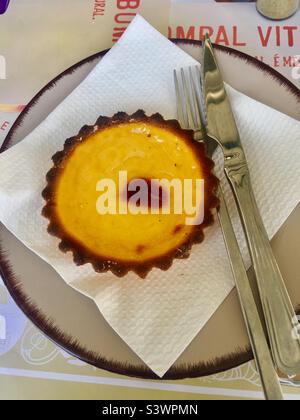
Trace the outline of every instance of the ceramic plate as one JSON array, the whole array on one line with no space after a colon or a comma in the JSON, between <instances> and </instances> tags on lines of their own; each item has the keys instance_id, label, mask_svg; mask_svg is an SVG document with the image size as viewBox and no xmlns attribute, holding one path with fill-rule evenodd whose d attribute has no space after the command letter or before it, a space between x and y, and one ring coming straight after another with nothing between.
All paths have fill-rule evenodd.
<instances>
[{"instance_id":1,"label":"ceramic plate","mask_svg":"<svg viewBox=\"0 0 300 420\"><path fill-rule=\"evenodd\" d=\"M120 338L105 321L92 301L67 286L53 269L23 245L0 224L1 253L0 268L3 279L14 300L33 323L58 345L68 352L88 363L103 369L131 376L158 379L155 375ZM236 291L234 290L165 376L164 379L175 379L208 375L232 368L252 359L252 354L240 311ZM250 57L234 50L223 47L217 47L217 55L226 81L239 90L299 120L300 116L300 92L295 86L269 67ZM85 77L107 52L103 51L74 65L45 86L29 104L18 118L9 133L1 149L3 151L20 141L38 125ZM299 254L300 244L300 206L298 206L272 242L281 269L295 307L300 309L300 284L299 280L300 264ZM176 41L178 45L196 58L201 58L201 43L186 41Z\"/></svg>"}]
</instances>

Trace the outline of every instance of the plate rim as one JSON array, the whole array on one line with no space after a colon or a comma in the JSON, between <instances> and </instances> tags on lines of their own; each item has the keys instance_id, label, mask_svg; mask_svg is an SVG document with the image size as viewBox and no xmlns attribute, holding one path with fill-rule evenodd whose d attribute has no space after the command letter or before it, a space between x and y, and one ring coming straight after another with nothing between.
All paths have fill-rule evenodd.
<instances>
[{"instance_id":1,"label":"plate rim","mask_svg":"<svg viewBox=\"0 0 300 420\"><path fill-rule=\"evenodd\" d=\"M211 363L201 362L196 364L172 366L161 379L149 368L145 365L135 365L107 359L95 352L91 352L80 345L75 338L67 335L44 314L41 309L31 302L30 297L26 296L22 290L2 247L0 239L0 274L11 296L17 305L31 322L51 341L70 354L86 363L113 373L144 379L167 380L175 380L200 377L220 373L239 366L254 359L251 347L241 349L236 353L231 353L213 360ZM93 61L104 56L111 49L107 49L91 55L77 62L62 72L54 78L41 89L37 93L29 102L14 122L0 148L0 154L8 149L15 132L22 124L24 119L30 110L44 93L53 87L57 81L70 74L85 64ZM216 49L239 58L243 61L272 76L300 102L300 90L290 81L277 71L266 64L247 54L229 47L213 44ZM197 40L179 39L171 39L173 43L201 46L202 42Z\"/></svg>"}]
</instances>

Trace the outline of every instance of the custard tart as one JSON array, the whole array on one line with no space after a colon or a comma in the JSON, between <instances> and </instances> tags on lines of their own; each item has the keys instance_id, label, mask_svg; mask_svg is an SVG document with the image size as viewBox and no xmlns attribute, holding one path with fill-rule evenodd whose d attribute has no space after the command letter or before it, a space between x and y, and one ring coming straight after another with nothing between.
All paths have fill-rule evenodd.
<instances>
[{"instance_id":1,"label":"custard tart","mask_svg":"<svg viewBox=\"0 0 300 420\"><path fill-rule=\"evenodd\" d=\"M66 140L63 150L55 154L52 159L54 165L47 175L47 185L42 194L46 202L42 213L49 221L48 232L60 239L59 247L62 252L72 252L75 265L91 263L95 271L101 273L110 271L117 276L121 277L131 271L144 278L151 269L156 268L167 270L175 258L188 258L193 244L202 242L204 238L203 228L213 223L213 210L219 205L215 193L219 182L212 172L214 163L205 153L205 146L201 143L194 141L192 131L182 129L176 120L165 120L159 113L149 117L141 110L134 114L118 113L111 117L100 117L94 126L84 126L76 136ZM196 197L200 185L197 180L202 180L202 193L200 202L193 199L195 215L201 200L202 217L195 223L191 223L191 213L186 210L183 186L189 181L189 197Z\"/></svg>"}]
</instances>

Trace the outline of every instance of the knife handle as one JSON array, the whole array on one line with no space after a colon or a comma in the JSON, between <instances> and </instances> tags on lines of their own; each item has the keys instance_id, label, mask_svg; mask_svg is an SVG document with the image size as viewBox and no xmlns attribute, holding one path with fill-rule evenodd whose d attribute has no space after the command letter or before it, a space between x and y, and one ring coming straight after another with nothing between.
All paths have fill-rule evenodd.
<instances>
[{"instance_id":1,"label":"knife handle","mask_svg":"<svg viewBox=\"0 0 300 420\"><path fill-rule=\"evenodd\" d=\"M235 281L242 311L255 359L256 364L260 377L265 396L267 400L283 400L283 395L277 374L274 367L273 362L267 342L251 288L243 260L230 218L227 207L221 187L220 186L218 193L220 204L218 215L233 274Z\"/></svg>"},{"instance_id":2,"label":"knife handle","mask_svg":"<svg viewBox=\"0 0 300 420\"><path fill-rule=\"evenodd\" d=\"M270 244L252 189L249 171L246 166L236 171L232 168L225 169L225 172L233 190L236 199L246 235L255 272L267 328L274 361L280 371L289 376L293 376L300 373L300 326L284 282Z\"/></svg>"}]
</instances>

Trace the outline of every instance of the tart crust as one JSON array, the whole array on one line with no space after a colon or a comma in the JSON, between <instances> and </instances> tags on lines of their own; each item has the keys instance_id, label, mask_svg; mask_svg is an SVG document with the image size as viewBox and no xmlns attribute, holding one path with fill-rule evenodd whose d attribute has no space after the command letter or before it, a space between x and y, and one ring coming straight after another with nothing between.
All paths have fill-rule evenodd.
<instances>
[{"instance_id":1,"label":"tart crust","mask_svg":"<svg viewBox=\"0 0 300 420\"><path fill-rule=\"evenodd\" d=\"M192 130L182 130L177 120L166 120L159 114L155 114L149 117L141 110L131 115L119 111L112 118L100 116L94 125L82 127L77 135L66 140L63 150L56 153L52 158L54 165L46 175L47 185L41 194L46 202L41 214L49 220L48 232L60 239L59 249L64 252L72 251L74 263L79 266L91 263L95 271L101 273L110 271L118 277L122 277L131 271L144 279L153 268L158 268L162 270L168 270L171 266L174 259L188 258L193 244L200 243L204 240L204 228L212 224L214 220L213 209L218 207L219 202L215 194L219 182L212 172L214 165L213 161L206 156L204 144L194 141ZM59 214L57 195L58 187L68 163L77 147L83 144L94 135L109 128L125 126L142 123L147 127L165 130L181 139L194 154L201 170L205 182L204 187L205 191L204 218L202 224L192 226L189 231L176 246L155 257L143 259L141 255L136 259L117 258L99 253L94 249L85 245L85 243L69 231ZM143 254L145 244L141 244L136 247L137 254ZM172 234L176 235L183 227L179 225L174 227ZM130 230L130 236L135 233Z\"/></svg>"}]
</instances>

